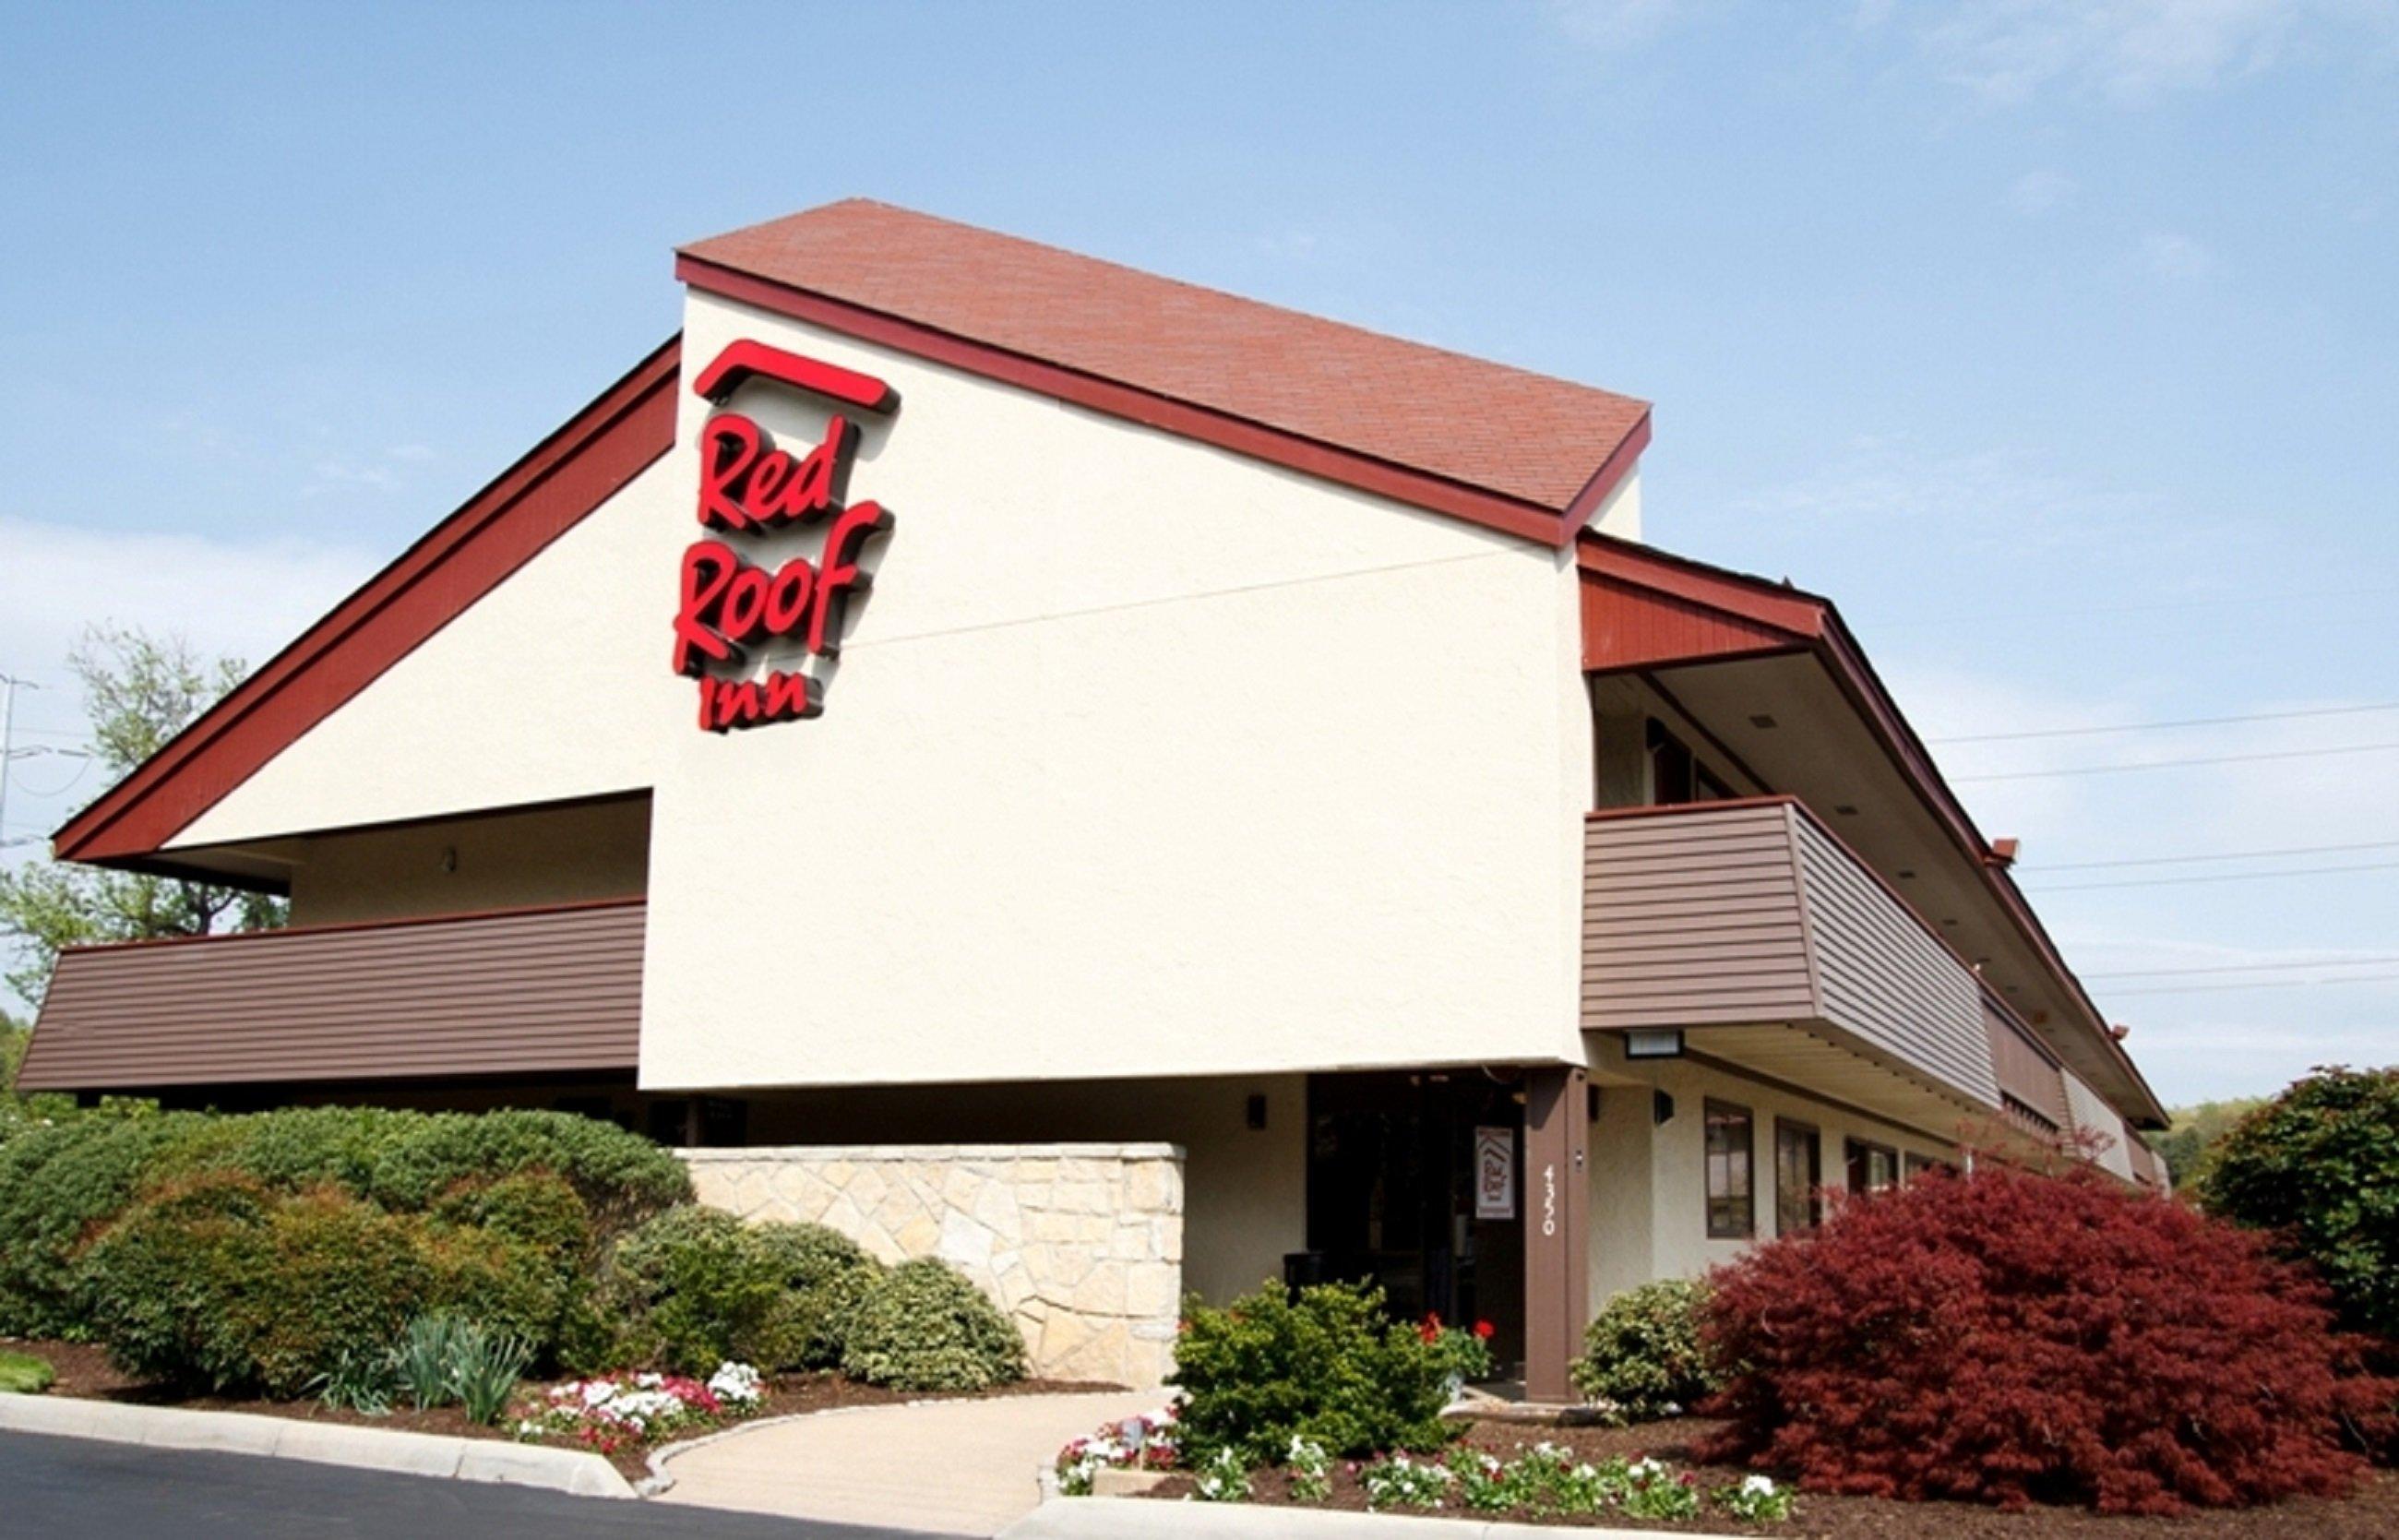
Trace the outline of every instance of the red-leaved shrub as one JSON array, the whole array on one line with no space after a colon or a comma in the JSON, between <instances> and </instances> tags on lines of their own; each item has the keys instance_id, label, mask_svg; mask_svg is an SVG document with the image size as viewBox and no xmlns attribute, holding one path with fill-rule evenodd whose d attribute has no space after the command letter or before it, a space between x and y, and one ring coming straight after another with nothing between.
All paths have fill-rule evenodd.
<instances>
[{"instance_id":1,"label":"red-leaved shrub","mask_svg":"<svg viewBox=\"0 0 2399 1540\"><path fill-rule=\"evenodd\" d=\"M1821 1230L1764 1245L1715 1275L1704 1339L1731 1376L1715 1410L1731 1420L1702 1453L1790 1471L1813 1491L1882 1496L2090 1505L2107 1512L2173 1514L2188 1506L2245 1506L2294 1494L2346 1493L2365 1466L2352 1443L2391 1408L2395 1386L2363 1371L2354 1340L2335 1333L2323 1291L2310 1276L2268 1257L2250 1236L2173 1201L2138 1195L2087 1175L2051 1176L1988 1166L1969 1179L1936 1172L1900 1190L1838 1205Z\"/></svg>"}]
</instances>

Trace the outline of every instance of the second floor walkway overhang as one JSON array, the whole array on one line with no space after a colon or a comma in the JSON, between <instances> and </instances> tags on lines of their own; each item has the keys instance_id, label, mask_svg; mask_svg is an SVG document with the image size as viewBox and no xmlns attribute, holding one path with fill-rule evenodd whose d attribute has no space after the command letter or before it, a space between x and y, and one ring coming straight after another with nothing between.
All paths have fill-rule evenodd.
<instances>
[{"instance_id":1,"label":"second floor walkway overhang","mask_svg":"<svg viewBox=\"0 0 2399 1540\"><path fill-rule=\"evenodd\" d=\"M1828 600L1781 584L1709 566L1589 533L1579 543L1584 670L1595 679L1634 682L1686 731L1737 771L1743 793L1792 793L1937 934L2055 1057L2142 1128L2163 1128L2165 1112L2009 874L2009 857L1992 847L1965 811Z\"/></svg>"}]
</instances>

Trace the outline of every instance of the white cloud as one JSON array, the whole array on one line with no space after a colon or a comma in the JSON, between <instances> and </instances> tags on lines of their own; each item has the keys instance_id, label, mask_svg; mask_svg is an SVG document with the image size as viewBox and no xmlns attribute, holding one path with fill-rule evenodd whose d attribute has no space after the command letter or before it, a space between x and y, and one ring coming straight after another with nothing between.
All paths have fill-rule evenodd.
<instances>
[{"instance_id":1,"label":"white cloud","mask_svg":"<svg viewBox=\"0 0 2399 1540\"><path fill-rule=\"evenodd\" d=\"M2203 89L2267 71L2295 57L2355 51L2359 45L2384 49L2399 39L2399 7L2389 0L1966 0L1922 29L1921 42L1942 74L1996 102L2018 102L2053 86L2094 90L2121 102L2137 105L2176 91Z\"/></svg>"},{"instance_id":2,"label":"white cloud","mask_svg":"<svg viewBox=\"0 0 2399 1540\"><path fill-rule=\"evenodd\" d=\"M2009 207L2015 212L2026 217L2038 217L2054 210L2072 196L2079 186L2072 177L2053 169L2036 169L2021 176L2011 185L2007 199Z\"/></svg>"},{"instance_id":3,"label":"white cloud","mask_svg":"<svg viewBox=\"0 0 2399 1540\"><path fill-rule=\"evenodd\" d=\"M2154 546L2155 498L2091 486L2059 474L2037 455L2006 449L1947 450L1920 445L1904 438L1862 437L1837 458L1736 505L1733 511L1827 539L1904 542L1934 533L1941 551L2002 561L2013 571L2030 550L2071 548L2085 553L2121 544L2131 530Z\"/></svg>"},{"instance_id":4,"label":"white cloud","mask_svg":"<svg viewBox=\"0 0 2399 1540\"><path fill-rule=\"evenodd\" d=\"M2177 233L2159 231L2147 234L2140 242L2139 252L2143 265L2156 277L2175 282L2190 283L2202 281L2215 276L2220 265L2214 253L2196 240Z\"/></svg>"},{"instance_id":5,"label":"white cloud","mask_svg":"<svg viewBox=\"0 0 2399 1540\"><path fill-rule=\"evenodd\" d=\"M1666 28L1688 17L1698 8L1693 0L1552 0L1551 12L1565 34L1586 45L1607 51L1625 49L1648 42Z\"/></svg>"}]
</instances>

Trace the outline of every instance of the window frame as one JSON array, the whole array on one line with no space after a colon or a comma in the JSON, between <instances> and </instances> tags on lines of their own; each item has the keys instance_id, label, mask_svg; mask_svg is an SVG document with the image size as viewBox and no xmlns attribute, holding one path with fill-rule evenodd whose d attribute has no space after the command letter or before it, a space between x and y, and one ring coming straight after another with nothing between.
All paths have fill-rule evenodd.
<instances>
[{"instance_id":1,"label":"window frame","mask_svg":"<svg viewBox=\"0 0 2399 1540\"><path fill-rule=\"evenodd\" d=\"M1713 1097L1702 1098L1702 1189L1704 1231L1708 1239L1751 1240L1756 1237L1756 1114L1753 1108ZM1712 1140L1721 1115L1728 1120L1738 1118L1741 1128L1742 1190L1737 1196L1728 1191L1720 1196L1716 1190L1716 1150ZM1719 1204L1740 1203L1738 1228L1719 1222Z\"/></svg>"},{"instance_id":2,"label":"window frame","mask_svg":"<svg viewBox=\"0 0 2399 1540\"><path fill-rule=\"evenodd\" d=\"M1775 1181L1776 1235L1798 1234L1820 1227L1823 1218L1823 1138L1821 1128L1810 1123L1779 1115L1775 1119ZM1796 1225L1788 1223L1783 1180L1784 1137L1786 1133L1802 1137L1808 1155L1805 1219Z\"/></svg>"},{"instance_id":3,"label":"window frame","mask_svg":"<svg viewBox=\"0 0 2399 1540\"><path fill-rule=\"evenodd\" d=\"M1900 1153L1895 1146L1855 1137L1846 1137L1844 1151L1844 1162L1847 1189L1853 1196L1894 1189L1903 1184ZM1878 1155L1886 1161L1887 1181L1878 1185L1872 1181L1873 1160Z\"/></svg>"}]
</instances>

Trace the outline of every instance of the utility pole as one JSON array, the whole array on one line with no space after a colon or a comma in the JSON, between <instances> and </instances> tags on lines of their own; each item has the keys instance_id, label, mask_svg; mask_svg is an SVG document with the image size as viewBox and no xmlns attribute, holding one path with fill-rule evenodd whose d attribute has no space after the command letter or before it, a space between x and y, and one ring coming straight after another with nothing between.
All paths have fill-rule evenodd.
<instances>
[{"instance_id":1,"label":"utility pole","mask_svg":"<svg viewBox=\"0 0 2399 1540\"><path fill-rule=\"evenodd\" d=\"M14 756L13 735L13 709L15 696L19 688L34 689L40 687L32 682L0 673L0 848L7 844L6 817L10 762Z\"/></svg>"}]
</instances>

